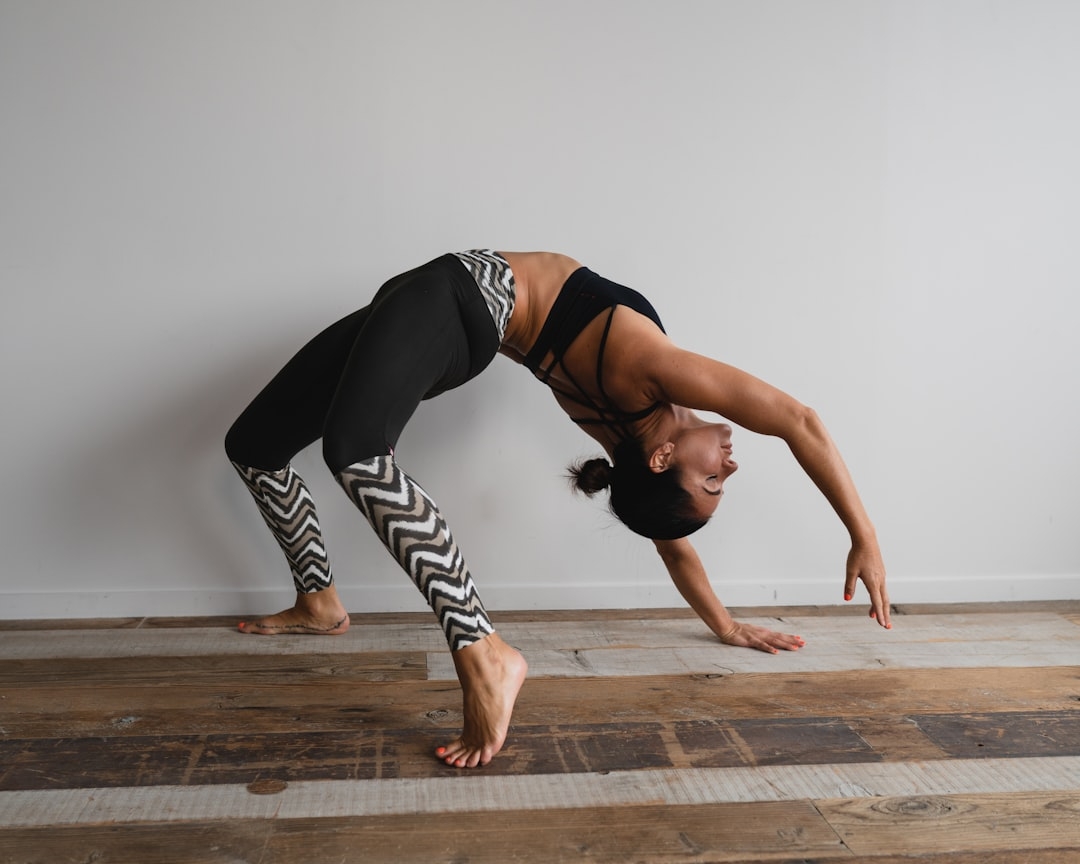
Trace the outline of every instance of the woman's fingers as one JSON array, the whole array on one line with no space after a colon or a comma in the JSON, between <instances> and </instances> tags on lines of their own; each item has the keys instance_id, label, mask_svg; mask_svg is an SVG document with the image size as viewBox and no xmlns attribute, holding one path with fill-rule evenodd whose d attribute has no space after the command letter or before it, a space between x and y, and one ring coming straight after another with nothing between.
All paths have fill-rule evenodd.
<instances>
[{"instance_id":1,"label":"woman's fingers","mask_svg":"<svg viewBox=\"0 0 1080 864\"><path fill-rule=\"evenodd\" d=\"M766 628L756 628L758 644L753 646L770 653L776 653L780 650L794 651L804 646L805 642L801 637L770 630Z\"/></svg>"}]
</instances>

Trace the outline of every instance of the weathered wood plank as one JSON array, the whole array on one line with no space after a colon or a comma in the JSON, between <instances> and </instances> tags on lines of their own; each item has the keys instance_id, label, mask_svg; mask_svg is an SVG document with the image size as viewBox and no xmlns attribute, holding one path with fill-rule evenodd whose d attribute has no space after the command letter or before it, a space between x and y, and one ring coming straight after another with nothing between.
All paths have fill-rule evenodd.
<instances>
[{"instance_id":1,"label":"weathered wood plank","mask_svg":"<svg viewBox=\"0 0 1080 864\"><path fill-rule=\"evenodd\" d=\"M918 796L817 802L818 809L855 855L873 855L885 850L910 854L930 852L1080 847L1080 794L1080 790L1070 793L1031 793Z\"/></svg>"},{"instance_id":2,"label":"weathered wood plank","mask_svg":"<svg viewBox=\"0 0 1080 864\"><path fill-rule=\"evenodd\" d=\"M436 742L431 729L374 727L345 732L232 733L191 736L165 735L0 741L0 790L19 790L235 784L270 778L293 782L301 780L354 780L384 777L443 777L450 769L431 756ZM485 772L487 776L598 773L677 767L720 767L777 764L818 764L882 761L851 725L835 719L809 718L799 720L673 723L615 723L514 726L511 746ZM449 742L456 730L448 729L442 738Z\"/></svg>"},{"instance_id":3,"label":"weathered wood plank","mask_svg":"<svg viewBox=\"0 0 1080 864\"><path fill-rule=\"evenodd\" d=\"M0 864L90 864L177 864L181 862L197 862L201 864L259 864L264 861L264 849L274 828L271 820L222 821L196 823L105 825L15 829L0 827Z\"/></svg>"},{"instance_id":4,"label":"weathered wood plank","mask_svg":"<svg viewBox=\"0 0 1080 864\"><path fill-rule=\"evenodd\" d=\"M693 767L722 767L742 765L796 764L819 764L853 762L875 762L881 759L849 724L838 718L803 718L795 719L678 722L674 724L676 737Z\"/></svg>"},{"instance_id":5,"label":"weathered wood plank","mask_svg":"<svg viewBox=\"0 0 1080 864\"><path fill-rule=\"evenodd\" d=\"M0 827L0 864L23 864L48 861L52 864L130 864L177 864L178 860L208 864L270 864L271 860L286 862L284 849L321 849L329 830L339 826L317 819L277 826L270 820L168 824L149 824L8 829ZM1076 864L1080 859L1080 848L956 851L920 854L917 858L903 855L866 853L857 859L842 846L834 851L814 851L813 864L853 864L856 860L884 864ZM809 851L798 847L763 857L749 851L736 859L743 864L807 864ZM328 860L351 862L409 861L404 859L381 857L383 850L369 850L365 858L351 848ZM516 860L542 862L549 860L530 855L530 850L519 843L503 861ZM428 819L417 817L414 824L401 827L411 837L428 837ZM435 850L427 862L478 860L474 857L454 859ZM266 858L265 849L273 832L277 836L273 859ZM578 811L583 824L592 815L599 819L606 811ZM670 856L678 861L699 860L688 847L681 857ZM517 826L507 823L505 830L510 837L517 836ZM359 833L363 828L350 819L347 830ZM640 854L626 859L647 864L651 861ZM569 861L587 860L587 854L580 854ZM689 813L680 826L694 820ZM293 860L319 860L302 856ZM348 845L343 838L334 845Z\"/></svg>"},{"instance_id":6,"label":"weathered wood plank","mask_svg":"<svg viewBox=\"0 0 1080 864\"><path fill-rule=\"evenodd\" d=\"M593 808L542 812L510 811L495 820L480 814L369 817L356 819L258 820L228 823L157 824L39 830L0 830L0 862L51 861L57 864L94 862L139 862L143 864L174 864L178 861L266 864L291 864L300 861L392 862L398 864L468 861L472 864L503 864L514 859L548 863L584 860L600 862L744 861L748 855L775 861L806 854L825 855L843 851L837 838L809 803L794 802L680 807Z\"/></svg>"},{"instance_id":7,"label":"weathered wood plank","mask_svg":"<svg viewBox=\"0 0 1080 864\"><path fill-rule=\"evenodd\" d=\"M355 654L369 652L429 652L446 650L445 640L436 624L415 627L394 624L369 627L354 627L341 636L327 637L284 635L269 637L246 635L224 628L160 628L119 630L0 631L0 655L12 659L107 658L139 657L200 657L214 655L283 656L316 653L323 655Z\"/></svg>"},{"instance_id":8,"label":"weathered wood plank","mask_svg":"<svg viewBox=\"0 0 1080 864\"><path fill-rule=\"evenodd\" d=\"M0 631L9 632L19 631L26 632L35 632L61 630L90 630L95 629L102 630L135 629L142 625L144 619L137 617L129 618L97 618L75 619L0 619Z\"/></svg>"},{"instance_id":9,"label":"weathered wood plank","mask_svg":"<svg viewBox=\"0 0 1080 864\"><path fill-rule=\"evenodd\" d=\"M240 733L199 736L170 736L74 739L44 739L0 742L0 790L22 790L244 784L272 778L292 782L304 780L356 780L398 776L398 748L416 748L423 736L396 730L369 729L350 733L333 732L249 735ZM441 764L425 753L430 768Z\"/></svg>"},{"instance_id":10,"label":"weathered wood plank","mask_svg":"<svg viewBox=\"0 0 1080 864\"><path fill-rule=\"evenodd\" d=\"M0 667L0 686L9 687L53 685L65 690L92 682L96 686L121 684L150 687L200 679L212 679L221 687L243 684L266 688L281 684L331 678L340 684L385 681L427 679L427 654L423 652L393 652L377 651L329 655L313 651L305 654L277 655L261 655L212 654L201 656L135 656L108 658L71 658L36 660L6 659Z\"/></svg>"},{"instance_id":11,"label":"weathered wood plank","mask_svg":"<svg viewBox=\"0 0 1080 864\"><path fill-rule=\"evenodd\" d=\"M915 715L910 718L922 732L950 756L964 758L1011 756L1080 755L1080 710L1038 712L1003 712L984 714Z\"/></svg>"},{"instance_id":12,"label":"weathered wood plank","mask_svg":"<svg viewBox=\"0 0 1080 864\"><path fill-rule=\"evenodd\" d=\"M851 727L882 761L894 762L905 761L928 761L948 758L948 754L906 715L893 715L874 713L873 715L850 719Z\"/></svg>"},{"instance_id":13,"label":"weathered wood plank","mask_svg":"<svg viewBox=\"0 0 1080 864\"><path fill-rule=\"evenodd\" d=\"M210 627L232 629L243 616L207 616L88 619L0 619L0 630L103 629L132 626L142 628L173 628ZM695 619L695 612L684 606L640 609L501 610L493 608L489 609L497 624L529 622L600 620L628 620L676 618ZM1080 617L1080 599L1068 600L893 604L893 616L949 614L1013 614L1025 612L1045 612ZM866 617L866 606L860 603L781 606L728 607L735 617ZM430 612L350 612L350 618L357 625L396 623L420 625L431 623ZM249 618L274 610L255 610Z\"/></svg>"},{"instance_id":14,"label":"weathered wood plank","mask_svg":"<svg viewBox=\"0 0 1080 864\"><path fill-rule=\"evenodd\" d=\"M463 772L445 768L441 777L276 782L264 777L257 785L161 786L11 791L0 792L0 824L11 828L73 825L261 819L299 819L434 814L496 813L511 810L545 811L572 808L770 802L988 795L1036 792L1049 794L1054 800L1076 799L1080 757L953 760L919 763L858 763L823 765L781 765L727 768L633 770L576 774L499 775L485 771Z\"/></svg>"},{"instance_id":15,"label":"weathered wood plank","mask_svg":"<svg viewBox=\"0 0 1080 864\"><path fill-rule=\"evenodd\" d=\"M958 614L985 613L1010 614L1028 612L1043 612L1080 615L1080 599L1053 600L964 602L956 603L905 603L893 605L893 614L908 615ZM826 609L834 607L821 607Z\"/></svg>"},{"instance_id":16,"label":"weathered wood plank","mask_svg":"<svg viewBox=\"0 0 1080 864\"><path fill-rule=\"evenodd\" d=\"M853 715L881 712L888 714L1015 710L1064 710L1080 706L1080 667L1041 667L1036 674L1025 668L901 669L807 673L754 673L582 679L528 679L519 704L542 722L558 722L566 717L603 719L612 715L637 719L676 712L689 718L725 716L781 717L807 713ZM358 659L359 673L352 672L347 659L310 656L279 665L276 658L260 658L234 673L221 672L235 660L181 661L179 669L146 683L138 660L114 674L112 661L77 661L70 675L61 671L70 661L48 661L59 683L50 682L46 670L26 667L26 680L5 680L5 699L0 701L0 726L15 722L28 711L62 716L74 711L121 712L136 705L152 714L154 709L291 708L381 705L392 695L396 705L422 707L434 700L445 701L460 692L454 682L413 680L381 682L362 677L372 665ZM415 659L386 660L387 667L413 669Z\"/></svg>"},{"instance_id":17,"label":"weathered wood plank","mask_svg":"<svg viewBox=\"0 0 1080 864\"><path fill-rule=\"evenodd\" d=\"M727 670L748 672L819 671L891 667L928 668L982 666L1080 665L1080 629L1056 613L1026 613L1018 615L956 615L910 616L892 631L884 631L869 621L851 617L791 619L751 619L755 623L794 631L808 639L806 649L774 656L721 645L698 621L690 619L555 622L511 624L502 629L503 637L529 655L534 675L623 675L705 673ZM313 652L328 655L374 652L429 652L433 677L453 677L453 666L439 627L432 623L420 627L396 624L354 627L342 636L322 639L301 636L249 637L224 629L188 628L154 628L117 631L99 630L0 631L0 655L15 660L75 658L172 657L219 655L300 655Z\"/></svg>"},{"instance_id":18,"label":"weathered wood plank","mask_svg":"<svg viewBox=\"0 0 1080 864\"><path fill-rule=\"evenodd\" d=\"M504 813L497 819L440 815L419 819L401 816L348 820L278 822L267 846L265 864L311 860L355 860L426 864L437 861L467 861L471 864L500 864L519 859L556 864L560 862L628 862L743 861L749 854L765 860L837 853L840 841L808 802L788 803L570 809L538 812L522 811Z\"/></svg>"},{"instance_id":19,"label":"weathered wood plank","mask_svg":"<svg viewBox=\"0 0 1080 864\"><path fill-rule=\"evenodd\" d=\"M751 618L752 622L800 634L808 641L803 650L772 655L723 646L692 621L655 622L647 629L626 621L610 627L576 625L559 627L554 624L532 630L507 628L503 636L527 653L532 677L614 677L673 674L814 672L898 668L1032 667L1058 665L1080 665L1080 630L1057 614L1033 613L1015 616L993 615L964 615L911 617L892 631L884 631L865 620L848 618L796 619L781 621ZM452 659L444 653L433 653L428 660L431 678L449 679L455 675Z\"/></svg>"}]
</instances>

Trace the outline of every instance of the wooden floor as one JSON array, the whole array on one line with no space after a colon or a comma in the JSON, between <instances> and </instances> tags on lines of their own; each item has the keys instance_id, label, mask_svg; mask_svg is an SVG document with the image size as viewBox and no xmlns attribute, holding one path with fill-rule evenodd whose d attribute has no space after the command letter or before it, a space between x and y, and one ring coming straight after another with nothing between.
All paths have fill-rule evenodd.
<instances>
[{"instance_id":1,"label":"wooden floor","mask_svg":"<svg viewBox=\"0 0 1080 864\"><path fill-rule=\"evenodd\" d=\"M463 773L436 762L430 752L460 729L460 696L441 635L427 616L357 616L349 633L337 638L240 636L224 619L0 623L0 862L260 862L757 862L1000 864L1080 863L1080 600L1062 603L900 608L888 633L848 609L739 610L742 615L806 637L805 650L776 657L720 646L685 611L515 614L496 615L505 638L524 652L531 665L506 750L486 769Z\"/></svg>"}]
</instances>

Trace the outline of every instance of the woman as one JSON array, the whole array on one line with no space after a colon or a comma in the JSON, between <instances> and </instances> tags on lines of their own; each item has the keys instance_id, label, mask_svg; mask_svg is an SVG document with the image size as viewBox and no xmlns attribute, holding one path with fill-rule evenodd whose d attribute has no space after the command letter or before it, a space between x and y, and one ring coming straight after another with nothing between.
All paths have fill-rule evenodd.
<instances>
[{"instance_id":1,"label":"woman","mask_svg":"<svg viewBox=\"0 0 1080 864\"><path fill-rule=\"evenodd\" d=\"M782 437L852 536L844 591L849 601L860 579L871 596L870 616L891 627L884 568L873 527L838 452L815 413L774 388L734 368L676 347L667 337L654 309L640 294L599 277L567 256L551 253L502 253L480 250L443 256L385 283L368 306L332 325L305 346L252 402L228 432L225 447L290 564L298 599L292 608L239 629L246 634L340 634L350 622L334 586L313 501L290 462L296 452L321 437L325 461L340 484L429 601L443 627L464 693L463 735L435 753L448 764L463 768L487 764L504 744L515 700L526 675L526 660L495 633L463 559L437 506L397 464L393 447L419 402L466 382L502 351L550 385L559 406L609 454L573 468L575 485L589 495L609 487L611 508L631 529L652 539L678 591L723 643L772 652L801 648L802 638L734 621L712 590L702 564L686 536L710 519L737 464L732 459L731 426L699 419L692 410L714 412L751 431Z\"/></svg>"}]
</instances>

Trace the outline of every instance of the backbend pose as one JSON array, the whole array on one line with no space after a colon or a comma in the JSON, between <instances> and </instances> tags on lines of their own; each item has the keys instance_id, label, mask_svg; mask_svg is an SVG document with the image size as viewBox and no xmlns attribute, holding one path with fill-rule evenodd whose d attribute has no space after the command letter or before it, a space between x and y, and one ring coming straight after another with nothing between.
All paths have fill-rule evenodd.
<instances>
[{"instance_id":1,"label":"backbend pose","mask_svg":"<svg viewBox=\"0 0 1080 864\"><path fill-rule=\"evenodd\" d=\"M652 539L679 593L723 643L774 653L803 646L802 638L735 621L712 590L704 567L686 536L708 521L737 465L732 459L731 426L701 420L693 410L710 411L754 432L781 437L851 534L844 593L849 601L861 579L870 595L870 616L884 627L891 627L884 568L875 533L839 453L815 412L773 387L731 366L678 348L667 337L655 310L641 294L602 278L567 256L551 253L501 253L479 250L445 255L383 284L369 305L330 326L300 350L243 412L226 435L226 452L247 485L290 566L297 594L294 607L238 629L250 634L343 634L350 619L335 589L313 500L290 462L297 452L321 437L328 468L426 598L444 629L463 691L464 729L458 738L434 752L450 766L471 767L487 764L503 745L527 667L524 658L496 633L438 506L396 462L394 450L401 431L421 401L467 382L502 351L549 385L560 407L607 451L608 459L590 459L572 468L576 487L590 495L608 487L612 511L632 530Z\"/></svg>"}]
</instances>

